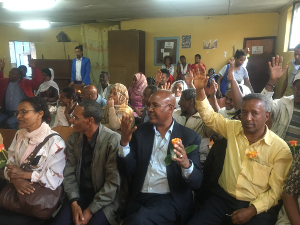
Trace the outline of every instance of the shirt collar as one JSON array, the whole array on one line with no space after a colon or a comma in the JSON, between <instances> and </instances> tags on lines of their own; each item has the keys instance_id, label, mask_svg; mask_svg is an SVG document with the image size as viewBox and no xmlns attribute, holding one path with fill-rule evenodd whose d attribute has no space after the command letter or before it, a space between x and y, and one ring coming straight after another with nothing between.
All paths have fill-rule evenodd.
<instances>
[{"instance_id":1,"label":"shirt collar","mask_svg":"<svg viewBox=\"0 0 300 225\"><path fill-rule=\"evenodd\" d=\"M77 61L82 61L82 56L80 59L76 58Z\"/></svg>"},{"instance_id":2,"label":"shirt collar","mask_svg":"<svg viewBox=\"0 0 300 225\"><path fill-rule=\"evenodd\" d=\"M97 140L97 137L99 133L99 125L96 131L93 135L91 139L88 143L92 148L94 148ZM87 143L87 138L85 134L84 135L85 140Z\"/></svg>"},{"instance_id":3,"label":"shirt collar","mask_svg":"<svg viewBox=\"0 0 300 225\"><path fill-rule=\"evenodd\" d=\"M267 125L265 125L266 129L266 131L264 135L260 140L264 140L264 141L267 145L271 146L271 139L272 139L271 137L270 130L269 130ZM236 136L239 134L244 135L244 131L242 125L239 130L236 132Z\"/></svg>"},{"instance_id":4,"label":"shirt collar","mask_svg":"<svg viewBox=\"0 0 300 225\"><path fill-rule=\"evenodd\" d=\"M169 132L171 134L172 133L174 124L174 119L172 123L172 124L167 132ZM154 130L156 135L160 135L160 134L157 130L155 124L154 126Z\"/></svg>"}]
</instances>

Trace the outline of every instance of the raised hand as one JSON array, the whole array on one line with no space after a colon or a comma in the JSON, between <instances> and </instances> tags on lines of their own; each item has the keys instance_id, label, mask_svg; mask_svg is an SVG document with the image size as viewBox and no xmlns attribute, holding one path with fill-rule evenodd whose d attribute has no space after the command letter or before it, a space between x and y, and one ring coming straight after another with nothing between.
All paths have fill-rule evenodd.
<instances>
[{"instance_id":1,"label":"raised hand","mask_svg":"<svg viewBox=\"0 0 300 225\"><path fill-rule=\"evenodd\" d=\"M114 100L111 98L110 97L107 101L107 104L109 108L114 107Z\"/></svg>"},{"instance_id":2,"label":"raised hand","mask_svg":"<svg viewBox=\"0 0 300 225\"><path fill-rule=\"evenodd\" d=\"M204 89L206 87L208 79L210 78L206 76L206 72L203 66L200 63L199 67L198 65L195 65L195 70L193 70L194 84L195 88L198 89Z\"/></svg>"},{"instance_id":3,"label":"raised hand","mask_svg":"<svg viewBox=\"0 0 300 225\"><path fill-rule=\"evenodd\" d=\"M283 59L282 55L280 58L278 55L276 57L272 57L272 62L268 62L269 67L270 71L270 79L276 81L282 77L286 72L288 67L288 65L286 65L283 69L282 66Z\"/></svg>"},{"instance_id":4,"label":"raised hand","mask_svg":"<svg viewBox=\"0 0 300 225\"><path fill-rule=\"evenodd\" d=\"M68 115L72 114L70 113L73 112L75 107L76 107L76 102L72 102L74 101L72 100L68 103L67 103L64 113Z\"/></svg>"},{"instance_id":5,"label":"raised hand","mask_svg":"<svg viewBox=\"0 0 300 225\"><path fill-rule=\"evenodd\" d=\"M161 82L162 78L162 73L160 69L155 73L155 83L158 84Z\"/></svg>"},{"instance_id":6,"label":"raised hand","mask_svg":"<svg viewBox=\"0 0 300 225\"><path fill-rule=\"evenodd\" d=\"M188 158L184 147L181 140L180 140L174 145L174 149L173 151L176 155L178 157L173 157L174 160L178 162L176 163L181 167L185 169L188 169L190 166L190 162Z\"/></svg>"},{"instance_id":7,"label":"raised hand","mask_svg":"<svg viewBox=\"0 0 300 225\"><path fill-rule=\"evenodd\" d=\"M2 70L5 66L5 62L4 59L0 59L0 67Z\"/></svg>"},{"instance_id":8,"label":"raised hand","mask_svg":"<svg viewBox=\"0 0 300 225\"><path fill-rule=\"evenodd\" d=\"M234 70L235 70L237 69L235 64L235 60L233 56L228 62L229 62L230 66L228 70L228 80L231 81L235 79L233 73L234 75Z\"/></svg>"},{"instance_id":9,"label":"raised hand","mask_svg":"<svg viewBox=\"0 0 300 225\"><path fill-rule=\"evenodd\" d=\"M250 49L249 48L245 48L244 51L246 54L247 56L250 52Z\"/></svg>"},{"instance_id":10,"label":"raised hand","mask_svg":"<svg viewBox=\"0 0 300 225\"><path fill-rule=\"evenodd\" d=\"M121 145L123 146L127 146L130 140L131 140L132 134L137 128L135 125L135 127L131 129L131 125L133 121L133 119L128 115L122 115L121 124Z\"/></svg>"},{"instance_id":11,"label":"raised hand","mask_svg":"<svg viewBox=\"0 0 300 225\"><path fill-rule=\"evenodd\" d=\"M165 84L160 86L160 89L169 90L170 92L172 87L170 83L171 82L169 82L165 83Z\"/></svg>"},{"instance_id":12,"label":"raised hand","mask_svg":"<svg viewBox=\"0 0 300 225\"><path fill-rule=\"evenodd\" d=\"M209 93L211 97L212 96L216 95L216 94L218 90L218 84L214 81L216 80L212 79L210 85Z\"/></svg>"},{"instance_id":13,"label":"raised hand","mask_svg":"<svg viewBox=\"0 0 300 225\"><path fill-rule=\"evenodd\" d=\"M194 78L193 73L193 71L189 71L185 77L185 81L189 88L195 87L193 85Z\"/></svg>"},{"instance_id":14,"label":"raised hand","mask_svg":"<svg viewBox=\"0 0 300 225\"><path fill-rule=\"evenodd\" d=\"M30 59L29 64L30 67L36 67L36 59Z\"/></svg>"}]
</instances>

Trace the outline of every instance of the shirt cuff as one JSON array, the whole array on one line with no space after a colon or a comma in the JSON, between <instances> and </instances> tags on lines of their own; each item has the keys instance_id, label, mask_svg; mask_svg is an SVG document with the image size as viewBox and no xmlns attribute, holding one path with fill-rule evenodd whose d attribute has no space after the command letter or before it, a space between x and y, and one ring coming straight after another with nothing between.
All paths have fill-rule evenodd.
<instances>
[{"instance_id":1,"label":"shirt cuff","mask_svg":"<svg viewBox=\"0 0 300 225\"><path fill-rule=\"evenodd\" d=\"M249 203L251 204L249 205L253 205L256 209L257 213L257 215L263 212L268 210L264 205L262 201L254 201Z\"/></svg>"},{"instance_id":2,"label":"shirt cuff","mask_svg":"<svg viewBox=\"0 0 300 225\"><path fill-rule=\"evenodd\" d=\"M40 178L40 176L39 172L35 171L33 171L31 177L31 182L39 182Z\"/></svg>"},{"instance_id":3,"label":"shirt cuff","mask_svg":"<svg viewBox=\"0 0 300 225\"><path fill-rule=\"evenodd\" d=\"M269 92L264 88L261 93L261 94L266 95L267 95L267 97L271 98L273 96L274 92Z\"/></svg>"},{"instance_id":4,"label":"shirt cuff","mask_svg":"<svg viewBox=\"0 0 300 225\"><path fill-rule=\"evenodd\" d=\"M118 155L123 158L125 158L130 152L130 148L128 143L126 146L123 146L120 144L121 149L120 147L119 150Z\"/></svg>"},{"instance_id":5,"label":"shirt cuff","mask_svg":"<svg viewBox=\"0 0 300 225\"><path fill-rule=\"evenodd\" d=\"M194 167L193 162L190 160L189 159L191 166L187 169L181 168L182 172L182 176L186 179L188 179L193 171Z\"/></svg>"}]
</instances>

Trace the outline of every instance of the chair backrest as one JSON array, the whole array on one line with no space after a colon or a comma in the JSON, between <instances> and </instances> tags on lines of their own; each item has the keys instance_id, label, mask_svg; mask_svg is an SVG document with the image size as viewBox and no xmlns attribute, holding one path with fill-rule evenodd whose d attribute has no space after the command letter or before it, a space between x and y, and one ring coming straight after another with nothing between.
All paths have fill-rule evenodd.
<instances>
[{"instance_id":1,"label":"chair backrest","mask_svg":"<svg viewBox=\"0 0 300 225\"><path fill-rule=\"evenodd\" d=\"M52 130L57 132L63 139L66 143L69 136L70 136L73 131L73 128L69 126L59 126L52 128Z\"/></svg>"},{"instance_id":2,"label":"chair backrest","mask_svg":"<svg viewBox=\"0 0 300 225\"><path fill-rule=\"evenodd\" d=\"M6 150L9 148L13 140L15 135L18 130L8 129L0 129L0 132L3 138L3 143Z\"/></svg>"}]
</instances>

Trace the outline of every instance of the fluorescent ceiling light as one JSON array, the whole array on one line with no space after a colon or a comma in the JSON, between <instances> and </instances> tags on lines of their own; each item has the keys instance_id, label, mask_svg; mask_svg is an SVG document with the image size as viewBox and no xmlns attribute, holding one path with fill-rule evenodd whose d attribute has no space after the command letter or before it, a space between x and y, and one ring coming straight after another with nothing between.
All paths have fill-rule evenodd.
<instances>
[{"instance_id":1,"label":"fluorescent ceiling light","mask_svg":"<svg viewBox=\"0 0 300 225\"><path fill-rule=\"evenodd\" d=\"M14 11L27 11L40 10L52 8L56 4L56 0L4 0L3 4L3 8Z\"/></svg>"},{"instance_id":2,"label":"fluorescent ceiling light","mask_svg":"<svg viewBox=\"0 0 300 225\"><path fill-rule=\"evenodd\" d=\"M36 21L25 21L21 22L21 28L26 29L43 29L48 28L50 27L50 23L47 21L42 20L38 20Z\"/></svg>"}]
</instances>

